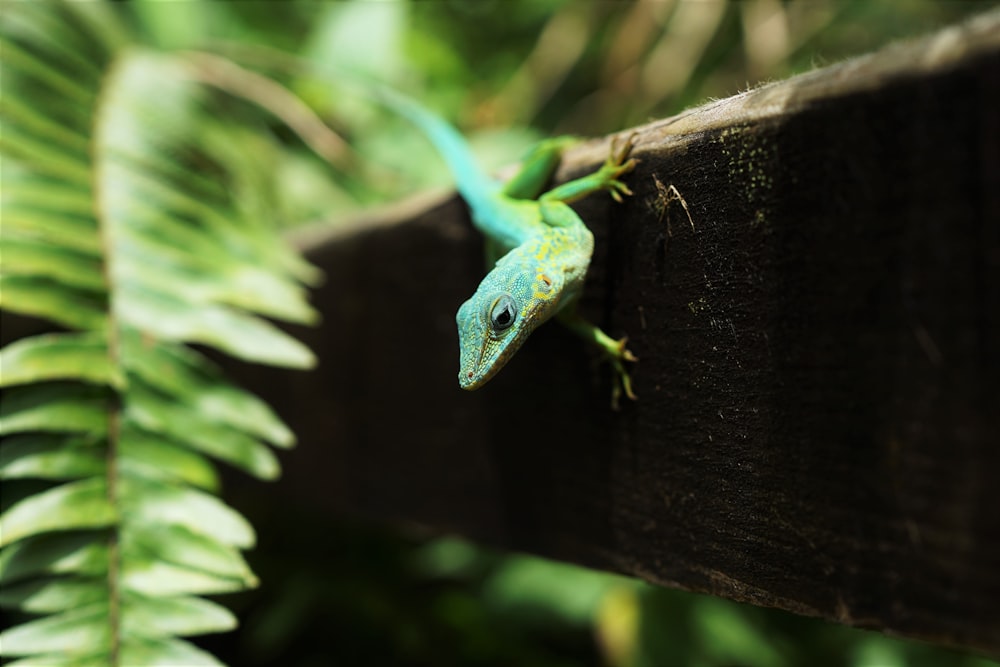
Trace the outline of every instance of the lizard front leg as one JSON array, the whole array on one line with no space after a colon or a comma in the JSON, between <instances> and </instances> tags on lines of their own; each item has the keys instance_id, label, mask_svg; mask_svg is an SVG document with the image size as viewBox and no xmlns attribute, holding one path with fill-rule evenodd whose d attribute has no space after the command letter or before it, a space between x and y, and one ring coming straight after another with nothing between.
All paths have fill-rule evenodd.
<instances>
[{"instance_id":1,"label":"lizard front leg","mask_svg":"<svg viewBox=\"0 0 1000 667\"><path fill-rule=\"evenodd\" d=\"M608 191L616 201L622 202L622 195L631 195L632 191L619 178L625 174L633 170L637 163L636 159L627 159L634 145L634 135L630 135L619 149L616 140L612 140L609 156L601 167L593 173L558 186L543 194L539 199L543 201L553 200L571 203L597 191Z\"/></svg>"},{"instance_id":2,"label":"lizard front leg","mask_svg":"<svg viewBox=\"0 0 1000 667\"><path fill-rule=\"evenodd\" d=\"M540 198L543 204L553 200L569 203L594 192L608 190L616 201L622 201L622 195L632 195L631 191L619 178L636 167L636 159L627 159L633 146L634 135L630 135L621 147L613 140L608 158L599 170L587 176L569 182L551 190ZM627 337L615 340L598 327L582 318L577 312L575 299L557 316L560 321L578 336L596 346L610 362L617 377L612 390L612 407L616 409L622 392L631 400L637 399L632 388L631 378L625 366L626 362L634 362L638 360L626 347Z\"/></svg>"},{"instance_id":3,"label":"lizard front leg","mask_svg":"<svg viewBox=\"0 0 1000 667\"><path fill-rule=\"evenodd\" d=\"M504 184L503 193L510 198L532 200L538 198L554 174L559 164L563 153L566 148L581 141L575 137L563 136L544 140L535 146L523 159L519 170L511 179Z\"/></svg>"},{"instance_id":4,"label":"lizard front leg","mask_svg":"<svg viewBox=\"0 0 1000 667\"><path fill-rule=\"evenodd\" d=\"M626 348L627 336L616 340L605 333L598 327L582 318L576 311L575 301L557 315L559 321L581 338L596 346L610 362L617 377L613 385L611 403L613 409L618 409L619 401L622 393L631 400L638 400L632 389L631 377L625 367L625 363L638 361L637 357Z\"/></svg>"}]
</instances>

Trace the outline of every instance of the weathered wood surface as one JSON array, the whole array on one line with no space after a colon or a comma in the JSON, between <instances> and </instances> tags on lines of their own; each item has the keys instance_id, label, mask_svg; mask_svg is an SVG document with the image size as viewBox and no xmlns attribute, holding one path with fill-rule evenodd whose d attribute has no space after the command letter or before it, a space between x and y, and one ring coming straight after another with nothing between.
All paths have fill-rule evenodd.
<instances>
[{"instance_id":1,"label":"weathered wood surface","mask_svg":"<svg viewBox=\"0 0 1000 667\"><path fill-rule=\"evenodd\" d=\"M482 277L481 247L460 201L448 197L345 228L303 236L308 254L328 275L315 297L325 324L300 333L322 359L319 371L306 374L233 366L232 372L273 403L299 434L302 445L284 458L285 476L277 485L253 488L287 507L321 506L337 514L417 524L498 545L640 576L650 581L1000 655L1000 112L1000 13L964 27L722 100L637 129L639 168L628 179L636 195L622 205L594 196L578 207L598 238L583 311L614 335L627 334L640 359L633 373L640 401L609 410L610 374L583 344L556 325L543 327L492 384L473 394L458 390L455 311ZM561 179L589 171L606 155L607 141L584 146L570 155ZM671 184L684 197L692 217L662 193Z\"/></svg>"},{"instance_id":2,"label":"weathered wood surface","mask_svg":"<svg viewBox=\"0 0 1000 667\"><path fill-rule=\"evenodd\" d=\"M319 504L336 513L418 524L512 548L636 575L655 582L996 654L1000 653L1000 42L1000 14L973 25L722 100L637 129L639 168L628 179L636 195L620 206L599 195L578 206L598 238L583 311L616 336L626 332L640 361L634 373L639 402L609 410L610 374L584 345L556 325L542 328L494 382L475 394L458 390L455 312L482 275L480 242L455 198L305 240L309 256L328 273L316 297L325 325L302 334L323 360L318 373L263 372L248 377L302 436L275 493L283 502ZM589 171L604 158L608 142L597 142L572 154L562 179ZM692 223L679 203L661 198L671 184L686 199Z\"/></svg>"}]
</instances>

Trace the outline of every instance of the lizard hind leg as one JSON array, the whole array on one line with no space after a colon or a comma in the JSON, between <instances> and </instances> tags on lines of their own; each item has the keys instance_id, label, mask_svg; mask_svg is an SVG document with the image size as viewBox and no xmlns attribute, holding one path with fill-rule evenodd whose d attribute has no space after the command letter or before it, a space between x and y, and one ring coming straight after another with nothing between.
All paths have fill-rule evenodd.
<instances>
[{"instance_id":1,"label":"lizard hind leg","mask_svg":"<svg viewBox=\"0 0 1000 667\"><path fill-rule=\"evenodd\" d=\"M579 139L571 136L561 136L544 140L535 145L522 161L520 168L516 175L504 184L503 192L506 196L516 199L537 199L544 191L559 165L564 150L575 143L579 143Z\"/></svg>"}]
</instances>

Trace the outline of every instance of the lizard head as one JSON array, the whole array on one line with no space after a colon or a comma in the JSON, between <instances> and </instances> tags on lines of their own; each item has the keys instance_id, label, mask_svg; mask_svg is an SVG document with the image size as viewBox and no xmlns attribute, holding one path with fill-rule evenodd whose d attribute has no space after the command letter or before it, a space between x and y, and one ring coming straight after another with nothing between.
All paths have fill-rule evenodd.
<instances>
[{"instance_id":1,"label":"lizard head","mask_svg":"<svg viewBox=\"0 0 1000 667\"><path fill-rule=\"evenodd\" d=\"M515 249L501 260L483 280L474 295L461 306L456 317L460 342L460 360L459 383L463 389L472 390L479 388L495 375L522 345L532 331L550 318L557 312L563 290L563 276L552 270L545 271L540 263L525 257Z\"/></svg>"}]
</instances>

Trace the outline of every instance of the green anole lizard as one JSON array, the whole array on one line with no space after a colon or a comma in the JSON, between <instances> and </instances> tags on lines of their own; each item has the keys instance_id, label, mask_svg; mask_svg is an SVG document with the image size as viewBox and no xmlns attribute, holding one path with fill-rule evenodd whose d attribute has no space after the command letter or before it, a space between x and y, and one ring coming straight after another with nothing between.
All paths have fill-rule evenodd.
<instances>
[{"instance_id":1,"label":"green anole lizard","mask_svg":"<svg viewBox=\"0 0 1000 667\"><path fill-rule=\"evenodd\" d=\"M473 223L485 235L488 263L493 265L471 298L460 307L456 318L460 343L459 385L470 391L485 385L510 359L534 330L554 316L580 337L597 346L618 374L611 401L615 406L622 390L630 399L636 399L625 363L637 360L626 347L626 338L615 340L577 314L576 305L581 294L594 247L593 235L568 204L597 191L608 191L617 202L632 192L619 178L634 168L635 159L627 159L633 143L630 137L619 150L613 141L609 158L596 172L542 192L560 162L562 150L575 140L563 137L542 142L528 155L516 176L502 184L489 177L478 167L466 141L452 125L410 99L387 88L380 88L377 95L382 103L414 124L428 137L449 167L459 192L470 209Z\"/></svg>"}]
</instances>

